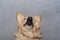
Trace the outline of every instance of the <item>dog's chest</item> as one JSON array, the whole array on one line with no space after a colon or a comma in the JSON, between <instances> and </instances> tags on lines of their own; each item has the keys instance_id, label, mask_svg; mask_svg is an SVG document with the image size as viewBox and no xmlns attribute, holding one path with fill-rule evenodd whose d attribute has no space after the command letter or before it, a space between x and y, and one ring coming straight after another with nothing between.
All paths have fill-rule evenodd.
<instances>
[{"instance_id":1,"label":"dog's chest","mask_svg":"<svg viewBox=\"0 0 60 40\"><path fill-rule=\"evenodd\" d=\"M32 28L32 26L26 26L28 25L24 26L27 30L31 30Z\"/></svg>"}]
</instances>

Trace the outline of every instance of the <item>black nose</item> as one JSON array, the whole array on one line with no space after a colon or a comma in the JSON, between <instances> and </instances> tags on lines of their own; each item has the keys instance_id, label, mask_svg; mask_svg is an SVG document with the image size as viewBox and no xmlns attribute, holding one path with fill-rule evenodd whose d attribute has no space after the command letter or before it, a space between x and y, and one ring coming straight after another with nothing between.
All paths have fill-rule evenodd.
<instances>
[{"instance_id":1,"label":"black nose","mask_svg":"<svg viewBox=\"0 0 60 40\"><path fill-rule=\"evenodd\" d=\"M27 20L27 22L32 23L32 19L33 21L32 17L28 17Z\"/></svg>"},{"instance_id":2,"label":"black nose","mask_svg":"<svg viewBox=\"0 0 60 40\"><path fill-rule=\"evenodd\" d=\"M30 26L32 25L33 27L33 18L29 16L27 19L26 23L24 24Z\"/></svg>"},{"instance_id":3,"label":"black nose","mask_svg":"<svg viewBox=\"0 0 60 40\"><path fill-rule=\"evenodd\" d=\"M33 22L33 18L32 17L28 17L27 20L27 25L30 26L31 26Z\"/></svg>"}]
</instances>

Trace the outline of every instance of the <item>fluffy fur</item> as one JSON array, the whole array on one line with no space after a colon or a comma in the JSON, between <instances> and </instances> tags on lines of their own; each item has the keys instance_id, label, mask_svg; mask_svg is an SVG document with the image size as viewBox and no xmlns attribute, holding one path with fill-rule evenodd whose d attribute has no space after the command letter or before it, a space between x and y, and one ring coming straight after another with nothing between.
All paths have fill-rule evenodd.
<instances>
[{"instance_id":1,"label":"fluffy fur","mask_svg":"<svg viewBox=\"0 0 60 40\"><path fill-rule=\"evenodd\" d=\"M33 18L33 26L27 26L29 25L24 26L25 22L26 24L27 18L30 16L25 16L18 12L16 13L16 17L18 25L18 29L16 33L15 32L16 40L40 40L42 37L40 28L41 18L43 17L39 16L35 16L31 18Z\"/></svg>"}]
</instances>

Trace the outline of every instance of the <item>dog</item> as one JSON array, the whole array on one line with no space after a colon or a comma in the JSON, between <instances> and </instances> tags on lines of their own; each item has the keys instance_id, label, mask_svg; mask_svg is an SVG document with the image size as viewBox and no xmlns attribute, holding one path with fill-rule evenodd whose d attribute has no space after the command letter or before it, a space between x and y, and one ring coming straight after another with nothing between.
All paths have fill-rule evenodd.
<instances>
[{"instance_id":1,"label":"dog","mask_svg":"<svg viewBox=\"0 0 60 40\"><path fill-rule=\"evenodd\" d=\"M15 34L16 40L41 40L42 36L42 33L40 29L40 25L42 17L43 16L33 16L35 17L29 16L25 16L21 13L17 12L16 14L17 24L18 24L17 31Z\"/></svg>"}]
</instances>

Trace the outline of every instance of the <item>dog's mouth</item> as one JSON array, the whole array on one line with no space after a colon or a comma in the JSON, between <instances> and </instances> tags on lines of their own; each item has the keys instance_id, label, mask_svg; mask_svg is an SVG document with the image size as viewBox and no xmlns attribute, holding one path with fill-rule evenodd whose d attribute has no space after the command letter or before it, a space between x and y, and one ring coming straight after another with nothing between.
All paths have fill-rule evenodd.
<instances>
[{"instance_id":1,"label":"dog's mouth","mask_svg":"<svg viewBox=\"0 0 60 40\"><path fill-rule=\"evenodd\" d=\"M27 24L25 25L31 26L33 24L31 22L27 22Z\"/></svg>"},{"instance_id":2,"label":"dog's mouth","mask_svg":"<svg viewBox=\"0 0 60 40\"><path fill-rule=\"evenodd\" d=\"M24 25L33 26L33 18L32 17L28 17L26 23L23 25L26 26Z\"/></svg>"}]
</instances>

